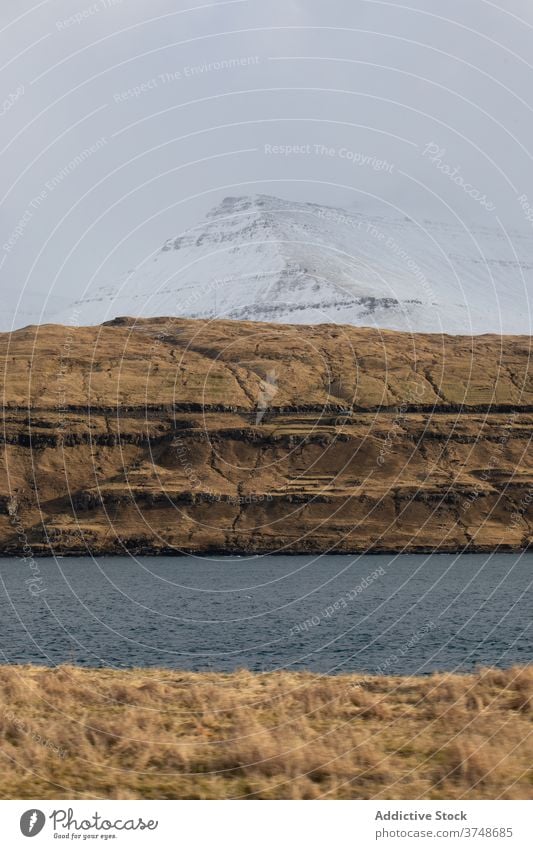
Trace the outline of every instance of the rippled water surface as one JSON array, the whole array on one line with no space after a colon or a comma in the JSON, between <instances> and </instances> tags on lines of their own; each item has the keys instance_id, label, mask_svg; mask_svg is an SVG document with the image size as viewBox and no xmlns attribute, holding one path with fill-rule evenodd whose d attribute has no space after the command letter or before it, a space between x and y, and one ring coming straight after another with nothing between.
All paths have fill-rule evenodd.
<instances>
[{"instance_id":1,"label":"rippled water surface","mask_svg":"<svg viewBox=\"0 0 533 849\"><path fill-rule=\"evenodd\" d=\"M481 665L506 666L533 662L532 598L533 553L480 555L270 556L251 558L103 558L95 561L87 557L37 560L38 580L30 584L31 570L22 560L0 559L0 647L4 662L56 664L66 662L95 666L164 666L197 670L229 670L245 667L255 670L287 668L336 673L358 671L406 674L447 669L468 670Z\"/></svg>"}]
</instances>

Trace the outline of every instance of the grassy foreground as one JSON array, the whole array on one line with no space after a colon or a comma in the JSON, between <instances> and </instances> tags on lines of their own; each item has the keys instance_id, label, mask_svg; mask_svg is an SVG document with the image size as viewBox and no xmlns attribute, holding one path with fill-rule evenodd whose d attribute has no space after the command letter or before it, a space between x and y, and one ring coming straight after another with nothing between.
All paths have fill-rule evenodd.
<instances>
[{"instance_id":1,"label":"grassy foreground","mask_svg":"<svg viewBox=\"0 0 533 849\"><path fill-rule=\"evenodd\" d=\"M308 673L283 672L256 674L243 671L231 675L153 670L109 671L64 666L52 669L5 665L0 668L0 798L260 798L265 799L370 798L533 798L533 667L482 671L472 675L436 675L429 677L324 677Z\"/></svg>"}]
</instances>

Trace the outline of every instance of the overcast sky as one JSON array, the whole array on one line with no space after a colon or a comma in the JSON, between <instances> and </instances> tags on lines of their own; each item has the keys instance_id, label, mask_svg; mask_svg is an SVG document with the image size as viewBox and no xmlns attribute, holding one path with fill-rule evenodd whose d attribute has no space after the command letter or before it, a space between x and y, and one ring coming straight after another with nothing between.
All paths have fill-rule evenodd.
<instances>
[{"instance_id":1,"label":"overcast sky","mask_svg":"<svg viewBox=\"0 0 533 849\"><path fill-rule=\"evenodd\" d=\"M23 293L22 308L80 295L95 277L107 280L136 265L168 239L199 220L221 197L259 192L387 214L431 217L504 228L533 228L527 217L529 202L533 210L532 142L533 136L533 5L530 0L412 0L407 4L375 0L249 0L210 3L191 0L40 0L3 0L0 9L1 76L0 135L1 170L0 266L4 315ZM300 146L287 156L275 147ZM14 324L24 324L20 310Z\"/></svg>"}]
</instances>

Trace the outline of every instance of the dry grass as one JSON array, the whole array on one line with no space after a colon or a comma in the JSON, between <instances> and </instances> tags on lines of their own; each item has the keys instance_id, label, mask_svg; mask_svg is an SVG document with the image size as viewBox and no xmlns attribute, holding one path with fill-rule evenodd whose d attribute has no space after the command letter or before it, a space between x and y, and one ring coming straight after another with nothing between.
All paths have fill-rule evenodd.
<instances>
[{"instance_id":1,"label":"dry grass","mask_svg":"<svg viewBox=\"0 0 533 849\"><path fill-rule=\"evenodd\" d=\"M231 675L184 673L166 670L90 670L66 666L53 669L0 666L1 798L301 798L430 798L533 798L533 667L482 671L474 675L437 675L429 677L323 677L307 673L278 672L258 675L243 671Z\"/></svg>"}]
</instances>

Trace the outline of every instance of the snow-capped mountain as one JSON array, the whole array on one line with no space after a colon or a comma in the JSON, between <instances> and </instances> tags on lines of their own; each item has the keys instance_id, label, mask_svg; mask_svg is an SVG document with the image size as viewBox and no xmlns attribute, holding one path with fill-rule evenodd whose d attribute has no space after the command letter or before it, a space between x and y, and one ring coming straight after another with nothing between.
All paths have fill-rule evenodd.
<instances>
[{"instance_id":1,"label":"snow-capped mountain","mask_svg":"<svg viewBox=\"0 0 533 849\"><path fill-rule=\"evenodd\" d=\"M145 317L153 316L216 317L290 323L344 323L413 331L461 333L529 333L532 325L527 293L532 293L533 271L533 234L528 231L506 235L496 225L468 230L464 227L399 217L381 217L303 202L292 202L269 196L228 197L210 212L204 222L165 242L157 253L116 283L95 286L82 298L51 318L68 323L74 312L80 324L98 323L122 315Z\"/></svg>"}]
</instances>

